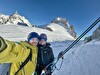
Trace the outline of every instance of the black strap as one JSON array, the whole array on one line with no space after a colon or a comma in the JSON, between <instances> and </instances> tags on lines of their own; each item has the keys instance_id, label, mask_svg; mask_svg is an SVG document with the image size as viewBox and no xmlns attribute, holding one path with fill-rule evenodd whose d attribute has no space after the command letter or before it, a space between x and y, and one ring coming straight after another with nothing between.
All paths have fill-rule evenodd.
<instances>
[{"instance_id":1,"label":"black strap","mask_svg":"<svg viewBox=\"0 0 100 75\"><path fill-rule=\"evenodd\" d=\"M13 75L17 75L17 73L27 64L29 60L32 61L32 51L30 49L30 54L29 55L26 59L20 66L20 67L16 73Z\"/></svg>"}]
</instances>

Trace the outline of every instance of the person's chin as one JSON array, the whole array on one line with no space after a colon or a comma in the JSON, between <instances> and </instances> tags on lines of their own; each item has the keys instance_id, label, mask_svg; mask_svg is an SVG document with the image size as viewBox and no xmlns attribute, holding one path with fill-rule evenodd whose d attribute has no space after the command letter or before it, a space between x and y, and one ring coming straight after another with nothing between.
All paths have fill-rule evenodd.
<instances>
[{"instance_id":1,"label":"person's chin","mask_svg":"<svg viewBox=\"0 0 100 75\"><path fill-rule=\"evenodd\" d=\"M37 44L32 44L32 46L37 46Z\"/></svg>"}]
</instances>

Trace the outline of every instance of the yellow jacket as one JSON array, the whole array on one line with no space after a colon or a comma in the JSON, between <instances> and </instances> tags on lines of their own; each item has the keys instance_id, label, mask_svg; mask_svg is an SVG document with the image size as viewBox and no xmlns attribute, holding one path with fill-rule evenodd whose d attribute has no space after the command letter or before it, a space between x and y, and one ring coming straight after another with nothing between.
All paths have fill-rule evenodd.
<instances>
[{"instance_id":1,"label":"yellow jacket","mask_svg":"<svg viewBox=\"0 0 100 75\"><path fill-rule=\"evenodd\" d=\"M18 72L18 75L32 75L32 73L34 73L36 67L37 61L37 56L38 50L36 46L32 46L25 41L21 41L20 44L16 43L6 40L7 48L1 52L0 53L0 63L12 63L11 66L10 71L10 75L14 75L15 73L19 68L23 61L24 63L25 60L28 56L30 52L30 48L32 51L32 61L28 60L30 61L25 65L23 69Z\"/></svg>"}]
</instances>

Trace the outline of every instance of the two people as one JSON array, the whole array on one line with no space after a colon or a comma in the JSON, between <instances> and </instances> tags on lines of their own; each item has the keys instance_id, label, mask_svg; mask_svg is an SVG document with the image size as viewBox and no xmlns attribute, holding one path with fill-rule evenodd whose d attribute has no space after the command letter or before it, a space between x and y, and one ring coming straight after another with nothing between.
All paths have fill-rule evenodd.
<instances>
[{"instance_id":1,"label":"two people","mask_svg":"<svg viewBox=\"0 0 100 75\"><path fill-rule=\"evenodd\" d=\"M6 40L1 37L0 38L0 63L11 63L11 65L9 75L15 75L17 71L18 71L17 75L32 75L36 70L37 75L40 75L42 69L44 69L46 65L47 65L54 60L54 57L53 53L52 48L51 48L49 43L47 43L47 36L45 34L41 34L40 36L35 32L31 32L28 36L27 41L21 41L20 43L16 43L8 40ZM31 53L31 58L24 66L21 70L19 70L24 61L30 56ZM48 75L52 75L51 74L51 68L46 69L50 72L48 74ZM6 73L2 75L6 75L9 73L7 72L8 73L4 72Z\"/></svg>"},{"instance_id":2,"label":"two people","mask_svg":"<svg viewBox=\"0 0 100 75\"><path fill-rule=\"evenodd\" d=\"M52 63L54 60L54 56L52 48L50 46L51 44L47 42L47 35L43 33L44 34L40 34L39 42L38 47L38 55L37 59L38 57L36 70L34 75L41 75L42 71L45 71L45 75L52 75L52 67L50 67L54 64ZM63 60L64 57L64 55L63 57L64 53L65 52L61 51L58 56L58 58L62 58ZM47 66L48 66L48 67L47 68Z\"/></svg>"}]
</instances>

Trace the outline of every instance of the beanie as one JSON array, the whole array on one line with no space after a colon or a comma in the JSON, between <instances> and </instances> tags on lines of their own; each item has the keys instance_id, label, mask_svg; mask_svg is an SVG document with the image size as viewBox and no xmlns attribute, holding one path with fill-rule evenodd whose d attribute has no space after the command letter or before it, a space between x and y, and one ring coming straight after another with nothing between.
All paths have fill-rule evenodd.
<instances>
[{"instance_id":1,"label":"beanie","mask_svg":"<svg viewBox=\"0 0 100 75\"><path fill-rule=\"evenodd\" d=\"M36 38L39 39L39 37L38 33L34 32L31 32L28 36L27 41L28 39L28 43L32 38Z\"/></svg>"},{"instance_id":2,"label":"beanie","mask_svg":"<svg viewBox=\"0 0 100 75\"><path fill-rule=\"evenodd\" d=\"M47 35L43 33L41 34L40 35L40 36L39 40L43 40L42 39L46 41L47 41Z\"/></svg>"}]
</instances>

